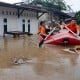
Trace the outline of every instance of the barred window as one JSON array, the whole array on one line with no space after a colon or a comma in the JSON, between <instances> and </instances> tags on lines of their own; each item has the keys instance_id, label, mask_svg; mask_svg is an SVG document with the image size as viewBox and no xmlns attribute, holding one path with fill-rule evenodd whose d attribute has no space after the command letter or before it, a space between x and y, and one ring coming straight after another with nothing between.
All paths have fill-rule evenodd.
<instances>
[{"instance_id":1,"label":"barred window","mask_svg":"<svg viewBox=\"0 0 80 80\"><path fill-rule=\"evenodd\" d=\"M13 12L13 15L15 15L15 12Z\"/></svg>"},{"instance_id":2,"label":"barred window","mask_svg":"<svg viewBox=\"0 0 80 80\"><path fill-rule=\"evenodd\" d=\"M3 10L2 12L3 16L5 12Z\"/></svg>"},{"instance_id":3,"label":"barred window","mask_svg":"<svg viewBox=\"0 0 80 80\"><path fill-rule=\"evenodd\" d=\"M8 11L6 11L6 15L8 15Z\"/></svg>"},{"instance_id":4,"label":"barred window","mask_svg":"<svg viewBox=\"0 0 80 80\"><path fill-rule=\"evenodd\" d=\"M23 19L22 22L25 23L25 19Z\"/></svg>"},{"instance_id":5,"label":"barred window","mask_svg":"<svg viewBox=\"0 0 80 80\"><path fill-rule=\"evenodd\" d=\"M11 15L11 12L8 13Z\"/></svg>"},{"instance_id":6,"label":"barred window","mask_svg":"<svg viewBox=\"0 0 80 80\"><path fill-rule=\"evenodd\" d=\"M3 22L6 23L7 23L7 18L4 18Z\"/></svg>"},{"instance_id":7,"label":"barred window","mask_svg":"<svg viewBox=\"0 0 80 80\"><path fill-rule=\"evenodd\" d=\"M30 19L29 18L28 23L30 23Z\"/></svg>"}]
</instances>

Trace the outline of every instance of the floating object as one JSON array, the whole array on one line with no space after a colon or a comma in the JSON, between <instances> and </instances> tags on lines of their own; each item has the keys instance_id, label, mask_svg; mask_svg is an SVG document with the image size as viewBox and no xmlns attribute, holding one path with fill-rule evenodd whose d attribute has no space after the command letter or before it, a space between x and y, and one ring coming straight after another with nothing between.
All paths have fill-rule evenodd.
<instances>
[{"instance_id":1,"label":"floating object","mask_svg":"<svg viewBox=\"0 0 80 80\"><path fill-rule=\"evenodd\" d=\"M32 59L22 58L24 57L21 58L14 58L12 62L14 62L12 63L16 65L23 64L28 63L26 62Z\"/></svg>"},{"instance_id":2,"label":"floating object","mask_svg":"<svg viewBox=\"0 0 80 80\"><path fill-rule=\"evenodd\" d=\"M80 50L80 45L76 46L75 45L76 50Z\"/></svg>"},{"instance_id":3,"label":"floating object","mask_svg":"<svg viewBox=\"0 0 80 80\"><path fill-rule=\"evenodd\" d=\"M80 50L77 50L77 48L65 48L67 49L63 49L63 51L71 53L80 54Z\"/></svg>"},{"instance_id":4,"label":"floating object","mask_svg":"<svg viewBox=\"0 0 80 80\"><path fill-rule=\"evenodd\" d=\"M26 62L22 59L18 59L16 57L13 61L13 64L24 64Z\"/></svg>"},{"instance_id":5,"label":"floating object","mask_svg":"<svg viewBox=\"0 0 80 80\"><path fill-rule=\"evenodd\" d=\"M68 49L63 49L63 51L71 53L77 53L77 51L73 48L66 48Z\"/></svg>"},{"instance_id":6,"label":"floating object","mask_svg":"<svg viewBox=\"0 0 80 80\"><path fill-rule=\"evenodd\" d=\"M49 36L44 42L46 44L59 45L79 45L80 43L80 38L75 36L71 33L66 30L63 31L54 35ZM41 41L41 37L40 35L40 39Z\"/></svg>"}]
</instances>

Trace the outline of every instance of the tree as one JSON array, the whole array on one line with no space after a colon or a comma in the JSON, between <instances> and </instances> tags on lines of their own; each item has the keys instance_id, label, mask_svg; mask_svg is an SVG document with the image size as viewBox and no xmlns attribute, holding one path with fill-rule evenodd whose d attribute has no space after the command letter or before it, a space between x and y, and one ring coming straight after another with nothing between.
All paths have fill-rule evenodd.
<instances>
[{"instance_id":1,"label":"tree","mask_svg":"<svg viewBox=\"0 0 80 80\"><path fill-rule=\"evenodd\" d=\"M65 3L64 0L25 0L25 2L31 2L31 1L35 4L39 3L43 5L41 6L48 8L48 9L53 8L55 8L59 10L66 10L67 8Z\"/></svg>"},{"instance_id":2,"label":"tree","mask_svg":"<svg viewBox=\"0 0 80 80\"><path fill-rule=\"evenodd\" d=\"M56 13L53 14L53 12L57 12L58 15L58 12L61 12L62 10L67 10L67 6L64 0L25 0L25 1L30 1L29 3L29 5L31 4L32 5L32 4L36 6L37 4L40 4L39 6L41 5L42 8L45 8L48 12L51 19L50 20L52 21L52 18L53 18L54 14L56 14ZM31 1L32 1L32 2ZM30 2L31 2L31 3ZM59 16L60 17L60 16Z\"/></svg>"},{"instance_id":3,"label":"tree","mask_svg":"<svg viewBox=\"0 0 80 80\"><path fill-rule=\"evenodd\" d=\"M79 25L80 25L80 11L76 12L75 16Z\"/></svg>"},{"instance_id":4,"label":"tree","mask_svg":"<svg viewBox=\"0 0 80 80\"><path fill-rule=\"evenodd\" d=\"M64 1L65 0L44 0L43 4L44 2L44 7L51 8L55 8L59 10L66 10L66 5Z\"/></svg>"},{"instance_id":5,"label":"tree","mask_svg":"<svg viewBox=\"0 0 80 80\"><path fill-rule=\"evenodd\" d=\"M54 4L59 10L66 10L66 5L64 1L65 0L55 0ZM53 1L54 1L54 0L53 0Z\"/></svg>"}]
</instances>

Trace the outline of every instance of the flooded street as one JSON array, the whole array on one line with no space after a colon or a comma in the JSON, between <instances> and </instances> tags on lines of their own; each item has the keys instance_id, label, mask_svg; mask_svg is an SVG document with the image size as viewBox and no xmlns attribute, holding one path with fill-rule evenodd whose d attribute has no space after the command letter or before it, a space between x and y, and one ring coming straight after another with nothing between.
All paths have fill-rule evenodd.
<instances>
[{"instance_id":1,"label":"flooded street","mask_svg":"<svg viewBox=\"0 0 80 80\"><path fill-rule=\"evenodd\" d=\"M8 37L4 38L0 38L0 80L80 80L80 55L75 54L71 54L62 50L62 49L66 48L61 46L44 45L43 46L42 48L38 48L38 39L37 35L34 35L29 37L26 35L25 37L15 38L10 38L12 37L6 38ZM14 59L22 59L25 58L26 60L26 62L22 64L14 64Z\"/></svg>"}]
</instances>

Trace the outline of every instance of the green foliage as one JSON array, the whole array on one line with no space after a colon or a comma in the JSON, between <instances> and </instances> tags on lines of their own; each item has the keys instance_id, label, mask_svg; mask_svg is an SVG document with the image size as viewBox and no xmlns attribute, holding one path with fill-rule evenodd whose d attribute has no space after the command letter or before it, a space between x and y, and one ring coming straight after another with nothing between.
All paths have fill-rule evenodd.
<instances>
[{"instance_id":1,"label":"green foliage","mask_svg":"<svg viewBox=\"0 0 80 80\"><path fill-rule=\"evenodd\" d=\"M75 16L79 25L80 25L80 11L76 12L76 15Z\"/></svg>"},{"instance_id":2,"label":"green foliage","mask_svg":"<svg viewBox=\"0 0 80 80\"><path fill-rule=\"evenodd\" d=\"M36 4L39 3L37 4L42 4L43 7L50 8L55 8L61 10L66 10L66 5L64 1L65 0L34 0L32 1Z\"/></svg>"}]
</instances>

